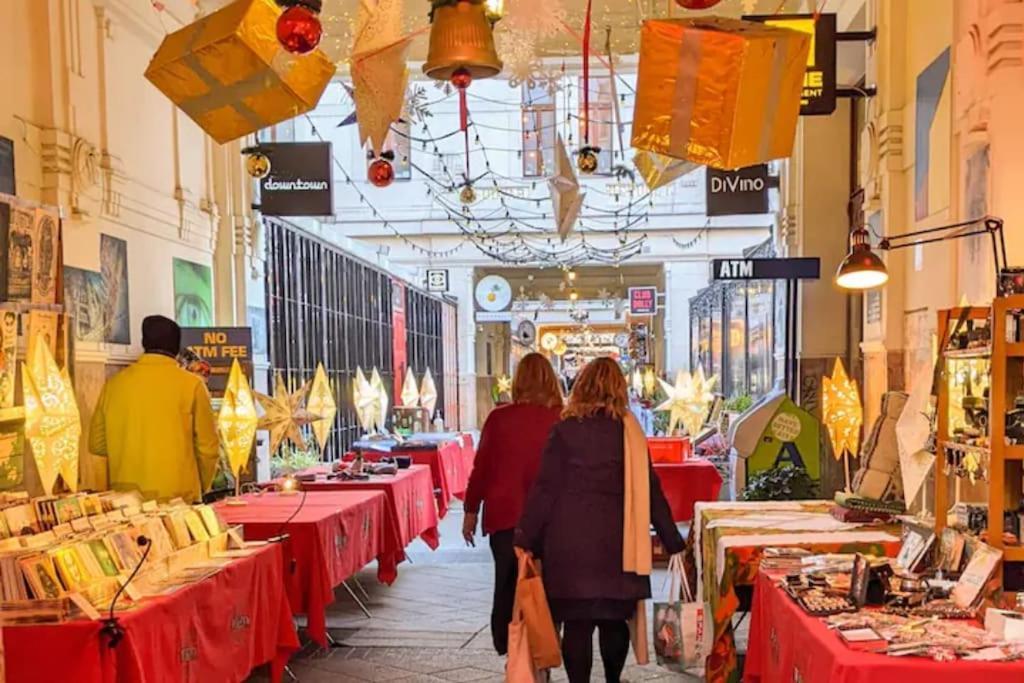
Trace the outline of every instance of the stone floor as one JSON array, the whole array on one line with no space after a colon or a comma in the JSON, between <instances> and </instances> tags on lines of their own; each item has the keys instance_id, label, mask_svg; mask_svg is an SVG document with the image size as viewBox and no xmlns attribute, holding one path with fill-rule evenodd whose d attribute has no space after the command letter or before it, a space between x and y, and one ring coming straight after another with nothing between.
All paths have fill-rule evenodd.
<instances>
[{"instance_id":1,"label":"stone floor","mask_svg":"<svg viewBox=\"0 0 1024 683\"><path fill-rule=\"evenodd\" d=\"M373 616L368 619L342 587L328 614L328 627L337 645L323 653L310 643L292 662L291 671L301 683L401 681L405 683L503 681L504 661L492 651L489 620L493 570L485 538L474 548L466 548L461 539L462 510L456 505L441 525L442 546L434 552L418 541L409 551L411 562L401 564L398 579L391 588L375 582L375 566L367 567L357 579L369 598L363 600ZM623 681L698 681L695 677L679 675L651 665L644 667L628 666ZM594 681L604 681L599 658L595 656ZM553 672L552 681L566 681L564 671ZM251 682L266 681L266 673L256 673ZM663 578L654 577L654 588L657 595Z\"/></svg>"}]
</instances>

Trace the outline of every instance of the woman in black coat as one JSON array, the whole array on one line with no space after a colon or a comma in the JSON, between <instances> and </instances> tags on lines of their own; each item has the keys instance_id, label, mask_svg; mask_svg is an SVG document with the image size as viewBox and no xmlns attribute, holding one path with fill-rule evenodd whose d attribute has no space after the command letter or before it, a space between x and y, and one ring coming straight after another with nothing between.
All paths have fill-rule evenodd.
<instances>
[{"instance_id":1,"label":"woman in black coat","mask_svg":"<svg viewBox=\"0 0 1024 683\"><path fill-rule=\"evenodd\" d=\"M593 361L579 374L561 421L552 430L542 458L540 471L528 498L516 535L516 545L542 558L544 584L555 621L563 624L563 657L570 683L589 682L593 655L592 641L594 629L598 628L600 649L608 683L618 683L630 646L628 623L639 601L652 597L649 577L623 571L625 480L623 421L628 412L627 384L615 361L605 358ZM671 553L683 552L684 542L674 523L658 479L648 461L650 519L664 547Z\"/></svg>"}]
</instances>

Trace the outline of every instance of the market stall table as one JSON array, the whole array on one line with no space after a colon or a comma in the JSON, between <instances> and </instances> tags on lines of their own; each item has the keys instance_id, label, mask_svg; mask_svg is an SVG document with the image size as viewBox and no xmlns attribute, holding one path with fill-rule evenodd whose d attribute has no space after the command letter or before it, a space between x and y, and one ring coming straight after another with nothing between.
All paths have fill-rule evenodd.
<instances>
[{"instance_id":1,"label":"market stall table","mask_svg":"<svg viewBox=\"0 0 1024 683\"><path fill-rule=\"evenodd\" d=\"M400 470L394 475L372 475L366 480L327 479L330 468L326 466L311 468L301 474L314 474L318 477L313 481L303 481L302 488L311 492L365 490L382 491L387 497L387 513L385 520L388 530L381 556L389 559L379 565L378 580L389 585L397 578L397 565L405 559L405 549L417 538L421 538L432 550L439 546L438 518L434 500L431 472L427 466L414 465L405 470Z\"/></svg>"},{"instance_id":2,"label":"market stall table","mask_svg":"<svg viewBox=\"0 0 1024 683\"><path fill-rule=\"evenodd\" d=\"M237 559L210 577L181 588L169 595L145 599L138 608L116 613L125 636L117 648L109 649L101 621L77 620L59 624L12 626L3 627L4 655L7 683L113 683L148 683L154 681L203 681L238 682L247 680L254 668L270 662L274 682L280 679L281 673L299 643L285 591L281 545L271 544L244 558Z\"/></svg>"},{"instance_id":3,"label":"market stall table","mask_svg":"<svg viewBox=\"0 0 1024 683\"><path fill-rule=\"evenodd\" d=\"M918 657L893 657L883 654L860 652L847 647L836 633L828 628L821 619L806 614L799 605L783 592L768 573L760 572L756 581L748 649L743 680L747 683L860 683L870 681L898 681L902 683L965 683L971 681L983 681L987 683L1019 683L1024 680L1024 662L980 662L964 661L940 662Z\"/></svg>"},{"instance_id":4,"label":"market stall table","mask_svg":"<svg viewBox=\"0 0 1024 683\"><path fill-rule=\"evenodd\" d=\"M321 646L327 646L326 607L334 601L334 590L375 559L381 564L381 572L387 575L394 571L393 558L385 553L388 532L386 495L379 491L334 491L330 492L306 492L287 495L272 492L243 496L246 505L231 505L224 501L216 505L217 511L228 524L243 524L246 538L260 540L287 534L288 538L283 543L287 595L294 613L306 615L309 634Z\"/></svg>"},{"instance_id":5,"label":"market stall table","mask_svg":"<svg viewBox=\"0 0 1024 683\"><path fill-rule=\"evenodd\" d=\"M672 511L673 520L678 523L693 520L694 508L696 502L709 502L717 500L723 482L720 474L714 464L707 460L698 458L693 458L677 464L654 464L654 470L660 480L662 489Z\"/></svg>"},{"instance_id":6,"label":"market stall table","mask_svg":"<svg viewBox=\"0 0 1024 683\"><path fill-rule=\"evenodd\" d=\"M464 457L462 444L456 440L446 440L421 448L404 448L400 445L394 447L387 452L363 449L362 453L365 460L374 462L383 457L410 456L414 464L429 466L432 474L434 488L438 491L437 504L439 518L443 519L447 514L451 500L456 497L464 495L468 482L471 466L467 467ZM355 453L349 453L345 459L352 459Z\"/></svg>"},{"instance_id":7,"label":"market stall table","mask_svg":"<svg viewBox=\"0 0 1024 683\"><path fill-rule=\"evenodd\" d=\"M859 552L881 556L896 556L901 540L899 526L874 527L840 523L829 515L830 501L767 501L763 502L696 502L694 522L688 542L696 572L698 599L708 604L714 623L714 642L705 667L706 680L715 683L738 680L737 659L732 620L741 603L736 589L743 586L752 587L757 576L763 551L768 547L802 547L817 553L838 552Z\"/></svg>"}]
</instances>

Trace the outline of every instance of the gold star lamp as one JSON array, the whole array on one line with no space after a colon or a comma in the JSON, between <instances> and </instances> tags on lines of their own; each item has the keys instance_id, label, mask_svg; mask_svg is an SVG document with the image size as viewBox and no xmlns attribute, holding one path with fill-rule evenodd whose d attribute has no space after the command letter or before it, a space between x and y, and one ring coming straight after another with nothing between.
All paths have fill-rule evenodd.
<instances>
[{"instance_id":1,"label":"gold star lamp","mask_svg":"<svg viewBox=\"0 0 1024 683\"><path fill-rule=\"evenodd\" d=\"M379 394L373 389L361 367L357 369L353 385L353 396L357 417L361 426L366 434L372 433L375 413L379 404Z\"/></svg>"},{"instance_id":2,"label":"gold star lamp","mask_svg":"<svg viewBox=\"0 0 1024 683\"><path fill-rule=\"evenodd\" d=\"M438 397L438 392L431 371L427 368L420 387L420 404L428 413L427 419L431 420L434 414Z\"/></svg>"},{"instance_id":3,"label":"gold star lamp","mask_svg":"<svg viewBox=\"0 0 1024 683\"><path fill-rule=\"evenodd\" d=\"M714 397L712 391L717 377L706 378L701 367L693 373L688 373L681 370L677 372L675 384L671 385L658 377L658 380L667 396L666 400L656 408L657 411L670 412L669 433L674 432L678 426L682 425L689 436L694 437L699 433Z\"/></svg>"},{"instance_id":4,"label":"gold star lamp","mask_svg":"<svg viewBox=\"0 0 1024 683\"><path fill-rule=\"evenodd\" d=\"M247 467L256 433L258 421L254 395L244 372L237 360L233 361L217 421L217 426L230 468L236 483L236 497L240 490L240 473Z\"/></svg>"},{"instance_id":5,"label":"gold star lamp","mask_svg":"<svg viewBox=\"0 0 1024 683\"><path fill-rule=\"evenodd\" d=\"M863 411L856 382L849 378L841 361L837 357L831 377L822 377L822 419L828 431L833 450L833 454L836 459L843 459L846 464L847 489L849 489L849 455L859 453L861 427L863 422Z\"/></svg>"},{"instance_id":6,"label":"gold star lamp","mask_svg":"<svg viewBox=\"0 0 1024 683\"><path fill-rule=\"evenodd\" d=\"M39 474L41 483L48 496L52 494L58 475L62 478L66 487L72 491L77 491L78 480L79 443L81 435L81 422L68 370L60 370L46 344L34 344L28 364L22 363L22 375L25 399L25 430Z\"/></svg>"},{"instance_id":7,"label":"gold star lamp","mask_svg":"<svg viewBox=\"0 0 1024 683\"><path fill-rule=\"evenodd\" d=\"M325 369L322 363L319 363L311 386L307 406L309 411L320 418L312 423L312 428L320 450L324 452L337 411L337 404Z\"/></svg>"},{"instance_id":8,"label":"gold star lamp","mask_svg":"<svg viewBox=\"0 0 1024 683\"><path fill-rule=\"evenodd\" d=\"M257 393L257 398L264 411L264 416L258 421L258 428L270 432L270 453L276 453L284 440L288 439L297 447L304 448L305 444L301 431L301 427L315 422L322 418L309 412L304 404L310 387L309 383L305 383L295 392L288 392L280 373L275 374L275 387L273 397Z\"/></svg>"}]
</instances>

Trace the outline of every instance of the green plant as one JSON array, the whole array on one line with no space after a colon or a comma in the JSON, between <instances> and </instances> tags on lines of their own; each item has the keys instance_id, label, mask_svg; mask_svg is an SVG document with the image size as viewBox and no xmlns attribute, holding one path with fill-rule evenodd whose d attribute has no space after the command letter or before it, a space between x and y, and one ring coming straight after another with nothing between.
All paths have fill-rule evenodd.
<instances>
[{"instance_id":1,"label":"green plant","mask_svg":"<svg viewBox=\"0 0 1024 683\"><path fill-rule=\"evenodd\" d=\"M724 405L724 410L735 413L742 413L747 411L754 403L753 398L747 394L742 394L733 397L727 400Z\"/></svg>"},{"instance_id":2,"label":"green plant","mask_svg":"<svg viewBox=\"0 0 1024 683\"><path fill-rule=\"evenodd\" d=\"M297 447L290 443L286 443L280 448L278 453L271 457L271 478L276 478L307 469L321 463L320 450L314 445L308 443L302 448Z\"/></svg>"},{"instance_id":3,"label":"green plant","mask_svg":"<svg viewBox=\"0 0 1024 683\"><path fill-rule=\"evenodd\" d=\"M786 466L764 471L753 476L741 496L742 500L753 501L811 500L817 497L817 484L807 473L803 468L799 468Z\"/></svg>"}]
</instances>

